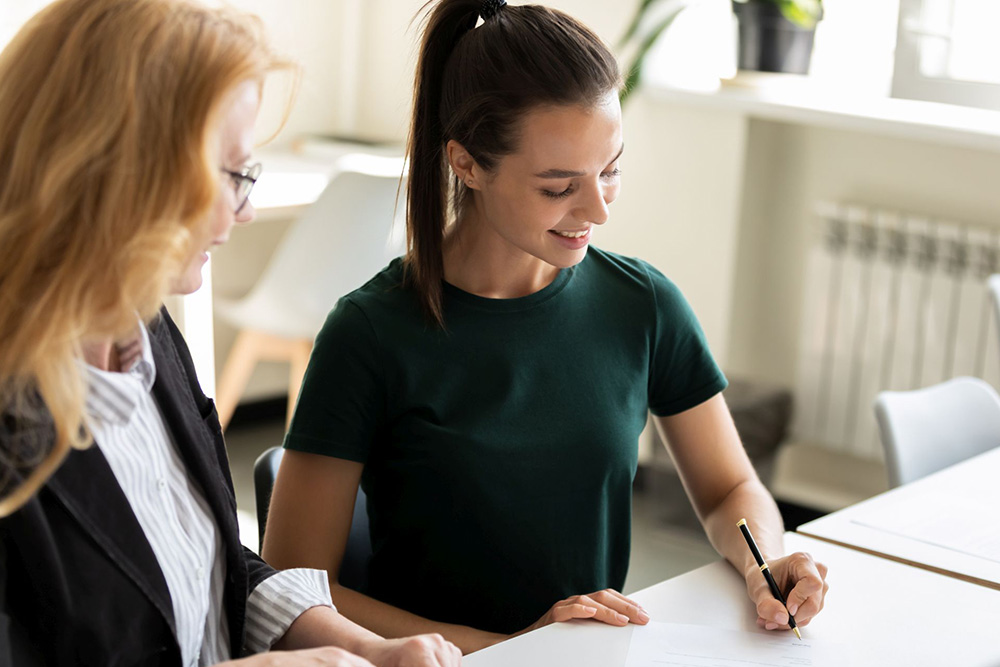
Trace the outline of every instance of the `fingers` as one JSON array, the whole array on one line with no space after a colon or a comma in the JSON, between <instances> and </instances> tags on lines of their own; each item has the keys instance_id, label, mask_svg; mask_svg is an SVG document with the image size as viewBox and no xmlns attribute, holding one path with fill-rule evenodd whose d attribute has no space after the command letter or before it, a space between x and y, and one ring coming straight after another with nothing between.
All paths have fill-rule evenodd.
<instances>
[{"instance_id":1,"label":"fingers","mask_svg":"<svg viewBox=\"0 0 1000 667\"><path fill-rule=\"evenodd\" d=\"M757 611L759 619L764 623L764 627L769 630L773 630L781 628L788 628L788 613L783 605L771 595L770 591L766 590L766 597L762 598L757 598Z\"/></svg>"},{"instance_id":2,"label":"fingers","mask_svg":"<svg viewBox=\"0 0 1000 667\"><path fill-rule=\"evenodd\" d=\"M563 622L575 619L591 619L617 626L624 626L630 623L643 625L649 622L651 616L637 603L611 588L588 595L578 595L558 602L539 620L523 632L539 628L554 622Z\"/></svg>"},{"instance_id":3,"label":"fingers","mask_svg":"<svg viewBox=\"0 0 1000 667\"><path fill-rule=\"evenodd\" d=\"M595 604L584 596L578 596L558 604L551 612L552 622L563 622L575 619L592 618L597 614L598 610ZM586 602L570 602L574 599L586 600Z\"/></svg>"},{"instance_id":4,"label":"fingers","mask_svg":"<svg viewBox=\"0 0 1000 667\"><path fill-rule=\"evenodd\" d=\"M826 566L815 562L810 555L800 552L788 556L789 575L786 580L794 586L786 596L789 612L795 617L797 622L806 622L819 613L823 606L826 593L829 587L825 580L827 570Z\"/></svg>"},{"instance_id":5,"label":"fingers","mask_svg":"<svg viewBox=\"0 0 1000 667\"><path fill-rule=\"evenodd\" d=\"M758 624L763 628L766 624L771 625L766 629L776 629L780 627L787 627L788 619L788 613L785 608L772 594L764 578L756 568L747 576L748 593L755 604L758 616Z\"/></svg>"},{"instance_id":6,"label":"fingers","mask_svg":"<svg viewBox=\"0 0 1000 667\"><path fill-rule=\"evenodd\" d=\"M461 661L461 651L454 645L446 640L439 634L428 634L408 638L401 648L402 654L406 656L406 660L400 664L411 665L415 667L453 667L459 665Z\"/></svg>"},{"instance_id":7,"label":"fingers","mask_svg":"<svg viewBox=\"0 0 1000 667\"><path fill-rule=\"evenodd\" d=\"M566 601L581 605L585 608L591 608L595 610L591 617L596 620L612 625L623 626L632 623L643 625L649 622L650 618L647 612L637 603L618 592L610 589L606 589L589 595L573 597Z\"/></svg>"},{"instance_id":8,"label":"fingers","mask_svg":"<svg viewBox=\"0 0 1000 667\"><path fill-rule=\"evenodd\" d=\"M773 597L763 577L748 575L748 590L757 607L758 625L769 630L788 629L788 614L794 616L797 626L805 626L823 607L826 593L829 587L825 580L827 569L825 565L815 562L809 554L798 552L775 561L769 566L776 581L785 594L787 609Z\"/></svg>"},{"instance_id":9,"label":"fingers","mask_svg":"<svg viewBox=\"0 0 1000 667\"><path fill-rule=\"evenodd\" d=\"M649 622L650 618L648 614L639 604L615 590L611 589L606 589L590 596L598 602L615 611L618 615L626 617L627 622L643 625Z\"/></svg>"}]
</instances>

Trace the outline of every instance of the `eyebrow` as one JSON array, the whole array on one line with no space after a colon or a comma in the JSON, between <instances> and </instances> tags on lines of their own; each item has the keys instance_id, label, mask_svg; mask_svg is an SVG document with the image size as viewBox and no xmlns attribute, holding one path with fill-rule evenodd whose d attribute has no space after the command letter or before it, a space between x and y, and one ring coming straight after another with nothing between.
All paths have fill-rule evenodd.
<instances>
[{"instance_id":1,"label":"eyebrow","mask_svg":"<svg viewBox=\"0 0 1000 667\"><path fill-rule=\"evenodd\" d=\"M550 169L533 175L536 177L546 179L559 179L579 177L586 174L583 172L560 169ZM614 162L620 158L624 150L624 145L623 143L616 156L609 162L609 164Z\"/></svg>"}]
</instances>

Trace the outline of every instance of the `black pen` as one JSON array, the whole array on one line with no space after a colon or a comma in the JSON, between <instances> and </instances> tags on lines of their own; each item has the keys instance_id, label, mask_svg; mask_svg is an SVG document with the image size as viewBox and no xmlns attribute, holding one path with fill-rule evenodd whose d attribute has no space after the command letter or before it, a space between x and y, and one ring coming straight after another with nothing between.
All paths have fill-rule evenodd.
<instances>
[{"instance_id":1,"label":"black pen","mask_svg":"<svg viewBox=\"0 0 1000 667\"><path fill-rule=\"evenodd\" d=\"M787 606L786 602L758 548L752 535L750 532L745 517L737 523L768 585L773 596L785 607L787 612ZM797 637L801 640L801 635L798 629L792 614L788 612L788 624Z\"/></svg>"}]
</instances>

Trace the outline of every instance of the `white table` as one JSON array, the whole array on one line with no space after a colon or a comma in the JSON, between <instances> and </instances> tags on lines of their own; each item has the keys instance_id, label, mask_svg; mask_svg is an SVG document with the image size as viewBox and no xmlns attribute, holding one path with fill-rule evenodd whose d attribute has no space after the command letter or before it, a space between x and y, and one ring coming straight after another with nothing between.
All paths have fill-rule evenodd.
<instances>
[{"instance_id":1,"label":"white table","mask_svg":"<svg viewBox=\"0 0 1000 667\"><path fill-rule=\"evenodd\" d=\"M1000 590L1000 447L933 474L798 527L800 533Z\"/></svg>"},{"instance_id":2,"label":"white table","mask_svg":"<svg viewBox=\"0 0 1000 667\"><path fill-rule=\"evenodd\" d=\"M1000 663L1000 592L800 535L786 534L786 549L807 551L829 566L830 591L823 612L803 630L803 637L846 644L854 667L877 665L916 667L997 667ZM720 561L638 592L633 597L645 607L655 621L708 625L725 629L763 632L755 627L756 613L746 594L744 580L727 564ZM625 664L632 626L618 628L587 621L552 625L465 657L463 664L469 667L520 667L570 665L577 667L615 667Z\"/></svg>"}]
</instances>

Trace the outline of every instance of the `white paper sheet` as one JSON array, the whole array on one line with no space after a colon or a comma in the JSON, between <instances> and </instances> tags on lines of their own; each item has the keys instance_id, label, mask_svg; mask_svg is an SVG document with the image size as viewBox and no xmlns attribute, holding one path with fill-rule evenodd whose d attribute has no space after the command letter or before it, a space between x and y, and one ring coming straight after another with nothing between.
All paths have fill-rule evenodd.
<instances>
[{"instance_id":1,"label":"white paper sheet","mask_svg":"<svg viewBox=\"0 0 1000 667\"><path fill-rule=\"evenodd\" d=\"M844 645L828 642L811 641L807 635L801 642L790 632L743 632L696 625L651 622L647 626L634 626L625 667L843 667L850 664L849 653Z\"/></svg>"},{"instance_id":2,"label":"white paper sheet","mask_svg":"<svg viewBox=\"0 0 1000 667\"><path fill-rule=\"evenodd\" d=\"M892 499L852 519L854 523L900 537L990 561L1000 564L1000 533L996 521L996 511L1000 503L1000 492L990 486L972 487L977 493L966 493L961 490L950 492L930 492Z\"/></svg>"}]
</instances>

